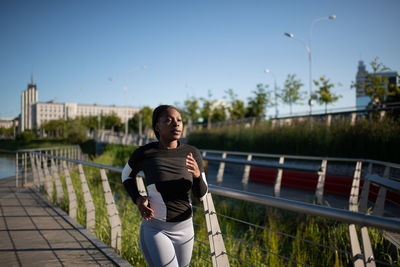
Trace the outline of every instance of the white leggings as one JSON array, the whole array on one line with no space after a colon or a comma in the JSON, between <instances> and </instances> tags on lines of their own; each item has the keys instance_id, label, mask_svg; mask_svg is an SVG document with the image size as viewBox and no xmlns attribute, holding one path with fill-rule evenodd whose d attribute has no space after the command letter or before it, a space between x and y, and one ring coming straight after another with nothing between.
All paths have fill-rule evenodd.
<instances>
[{"instance_id":1,"label":"white leggings","mask_svg":"<svg viewBox=\"0 0 400 267\"><path fill-rule=\"evenodd\" d=\"M161 267L159 266L168 267L178 267L189 266L192 254L194 239L194 234L192 218L191 218L181 222L166 222L155 219L152 219L148 221L142 220L140 231L140 247L143 255L148 265L152 267Z\"/></svg>"}]
</instances>

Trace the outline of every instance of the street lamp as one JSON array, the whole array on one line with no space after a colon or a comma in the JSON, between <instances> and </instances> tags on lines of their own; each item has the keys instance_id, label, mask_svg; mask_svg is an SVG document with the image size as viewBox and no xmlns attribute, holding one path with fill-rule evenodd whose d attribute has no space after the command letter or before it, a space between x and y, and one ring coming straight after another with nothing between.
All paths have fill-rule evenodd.
<instances>
[{"instance_id":1,"label":"street lamp","mask_svg":"<svg viewBox=\"0 0 400 267\"><path fill-rule=\"evenodd\" d=\"M271 69L265 69L265 73L269 73L273 76L274 82L274 93L275 109L275 117L276 119L278 115L277 100L277 93L276 78L274 74L269 70Z\"/></svg>"},{"instance_id":2,"label":"street lamp","mask_svg":"<svg viewBox=\"0 0 400 267\"><path fill-rule=\"evenodd\" d=\"M307 51L309 59L309 100L308 104L310 108L310 116L312 113L312 104L311 100L312 92L312 54L311 50L312 46L312 31L314 24L320 21L327 20L334 20L336 19L336 15L332 15L328 17L324 17L316 19L311 23L310 28L309 43L308 45L302 40L295 37L294 34L290 33L284 33L284 35L300 42L304 45Z\"/></svg>"},{"instance_id":3,"label":"street lamp","mask_svg":"<svg viewBox=\"0 0 400 267\"><path fill-rule=\"evenodd\" d=\"M125 81L125 83L123 87L125 97L124 98L124 102L126 106L127 104L127 94L128 88L127 84L128 80L128 75L133 72L141 69L144 70L148 69L147 68L147 65L144 65L140 67L135 67L127 71ZM129 121L128 117L126 117L125 124L125 135L128 135L128 121ZM140 137L141 135L141 115L140 117Z\"/></svg>"}]
</instances>

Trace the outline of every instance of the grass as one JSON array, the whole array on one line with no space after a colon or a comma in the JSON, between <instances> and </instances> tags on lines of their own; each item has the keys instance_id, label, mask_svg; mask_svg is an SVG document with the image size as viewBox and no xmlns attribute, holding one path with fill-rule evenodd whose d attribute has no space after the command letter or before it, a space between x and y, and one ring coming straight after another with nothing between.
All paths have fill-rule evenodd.
<instances>
[{"instance_id":1,"label":"grass","mask_svg":"<svg viewBox=\"0 0 400 267\"><path fill-rule=\"evenodd\" d=\"M355 125L351 125L349 121L337 121L332 123L329 127L324 124L320 124L316 123L311 126L308 122L297 123L290 126L286 125L278 127L273 127L269 122L252 128L247 128L235 126L224 127L207 130L207 129L191 133L188 140L189 143L203 149L212 149L234 151L253 152L277 154L317 156L366 158L391 162L395 162L400 163L400 155L397 150L400 146L400 122L389 118L382 121L377 120L375 121L363 120L357 121Z\"/></svg>"},{"instance_id":2,"label":"grass","mask_svg":"<svg viewBox=\"0 0 400 267\"><path fill-rule=\"evenodd\" d=\"M299 266L298 262L314 266L352 266L351 256L347 253L351 251L348 233L348 225L323 218L285 211L254 204L244 201L228 199L223 197L213 196L228 255L234 256L229 258L231 266L247 265L260 266ZM139 248L139 231L141 219L136 207L129 198L120 182L120 174L107 172L113 194L117 204L122 224L122 244L121 255L135 266L144 266L145 263ZM95 233L97 237L107 244L110 245L110 229L101 181L99 169L85 166L84 170L94 201L96 212L96 222ZM212 266L208 261L211 261L207 231L204 227L206 225L202 205L199 201L194 200L194 218L195 238L202 242L195 242L191 266ZM375 259L399 266L399 251L390 243L384 239L381 231L374 229L369 229L370 235L373 246ZM126 147L111 145L106 148L103 155L94 160L98 163L122 167L135 147ZM82 225L86 225L84 204L79 175L76 168L70 168L71 175L78 202L78 222ZM68 213L68 197L66 193L60 206ZM230 219L229 217L246 220L253 224L249 225ZM62 173L61 178L65 193L66 191L65 177ZM313 242L320 243L326 247L316 246Z\"/></svg>"}]
</instances>

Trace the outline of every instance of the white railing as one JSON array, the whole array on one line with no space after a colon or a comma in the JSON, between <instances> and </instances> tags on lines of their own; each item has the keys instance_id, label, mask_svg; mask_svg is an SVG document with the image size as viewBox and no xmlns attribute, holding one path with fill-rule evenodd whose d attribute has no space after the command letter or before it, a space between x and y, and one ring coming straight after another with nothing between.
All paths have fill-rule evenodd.
<instances>
[{"instance_id":1,"label":"white railing","mask_svg":"<svg viewBox=\"0 0 400 267\"><path fill-rule=\"evenodd\" d=\"M207 245L210 251L208 259L198 255L198 260L213 264L213 266L228 266L231 259L242 264L253 265L238 255L233 255L225 249L224 238L256 248L263 253L272 254L287 262L299 265L307 266L307 264L266 249L257 244L235 238L221 232L217 217L242 223L267 231L275 231L262 226L255 225L243 218L236 218L219 213L215 209L211 194L254 203L261 204L267 207L271 207L328 218L349 224L349 231L352 248L352 253L341 248L332 247L309 240L305 240L292 235L279 232L279 234L327 249L352 256L355 266L368 266L373 265L378 261L374 260L366 226L391 232L400 233L400 222L396 219L381 216L384 208L384 197L378 198L375 204L376 213L370 214L363 208L355 211L354 204L359 203L360 207L366 206L364 197L368 194L369 186L364 186L360 198L358 195L359 183L353 183L353 192L349 199L349 210L336 209L324 206L300 202L272 196L261 195L212 185L209 186L209 195L203 203L203 210L207 225L195 225L206 230L209 238L208 242L203 240L195 240L201 245ZM76 193L72 184L70 171L78 171L86 209L86 228L93 232L95 219L95 211L92 198L93 188L89 187L86 180L83 166L92 167L99 170L110 226L110 244L116 251L121 251L122 226L116 199L127 198L126 194L117 196L111 190L110 182L114 186L122 186L117 182L109 181L105 170L120 173L123 169L79 160L79 155L73 159L63 156L29 150L24 150L16 152L17 168L17 186L32 184L46 194L50 198L55 195L56 203L60 204L65 195L68 195L68 209L71 217L76 217ZM361 166L364 161L370 164L382 164L385 168L385 173L390 173L387 168L399 168L397 164L374 161L351 159L304 157L277 155L256 154L203 150L203 158L208 161L216 161L220 162L218 174L222 182L225 164L239 164L244 165L243 177L242 182L248 181L248 166L256 166L283 170L277 173L277 180L282 180L282 174L289 170L318 173L319 180L315 195L317 199L322 198L323 194L322 190L324 183L321 177L326 170L328 162L335 160L356 163L353 181L359 181L361 177ZM379 185L382 191L399 191L399 182L373 174L365 176L365 181ZM320 165L284 163L284 159L295 159L321 161ZM356 231L355 225L360 225L364 251L361 251ZM263 157L280 159L278 163L262 161L254 159ZM140 174L138 178L138 186L142 193L146 193ZM231 154L245 157L245 160L229 158ZM282 183L275 181L275 193L279 191ZM66 189L62 189L61 175L67 185ZM221 157L206 156L212 153L216 154L221 153ZM31 184L29 177L33 178ZM372 170L372 165L367 168Z\"/></svg>"}]
</instances>

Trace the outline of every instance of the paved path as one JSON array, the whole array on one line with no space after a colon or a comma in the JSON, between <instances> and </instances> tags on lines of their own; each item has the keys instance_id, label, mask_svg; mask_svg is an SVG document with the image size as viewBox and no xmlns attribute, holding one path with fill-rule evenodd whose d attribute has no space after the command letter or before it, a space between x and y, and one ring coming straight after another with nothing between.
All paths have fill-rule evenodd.
<instances>
[{"instance_id":1,"label":"paved path","mask_svg":"<svg viewBox=\"0 0 400 267\"><path fill-rule=\"evenodd\" d=\"M0 179L0 266L121 266L130 266L130 264L120 257L110 248L100 241L92 234L88 232L81 226L70 219L66 213L55 207L31 188L15 188L15 178L7 178L5 179Z\"/></svg>"}]
</instances>

